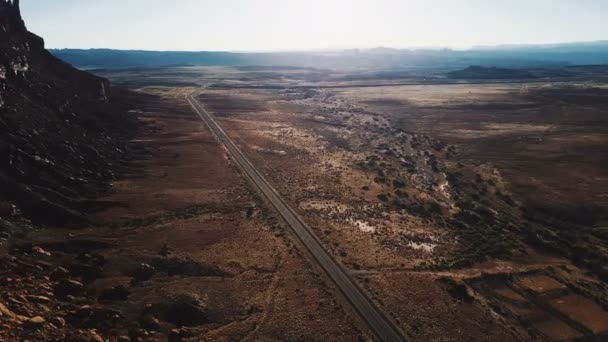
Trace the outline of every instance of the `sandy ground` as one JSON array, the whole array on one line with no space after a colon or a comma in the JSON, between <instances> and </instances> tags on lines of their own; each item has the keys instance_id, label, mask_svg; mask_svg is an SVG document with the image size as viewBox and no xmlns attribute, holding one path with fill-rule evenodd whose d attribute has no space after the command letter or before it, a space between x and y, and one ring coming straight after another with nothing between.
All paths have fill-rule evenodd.
<instances>
[{"instance_id":1,"label":"sandy ground","mask_svg":"<svg viewBox=\"0 0 608 342\"><path fill-rule=\"evenodd\" d=\"M357 168L357 163L372 153L384 152L386 144L394 152L428 162L432 141L420 135L421 144L398 145L393 135L386 134L393 123L359 105L367 99L358 88L351 94L341 89L338 95L331 91L319 90L314 98L289 100L279 91L241 90L222 91L210 89L201 95L201 100L275 185L301 213L325 244L360 280L377 301L400 322L410 338L417 340L440 340L447 335L463 341L473 335L478 340L496 340L545 338L557 340L605 332L587 328L582 322L584 318L567 319L545 307L547 299L526 299L521 308L529 307L547 316L529 329L518 320L516 309L500 313L493 309L494 302L485 297L469 302L453 295L450 286L442 283L443 276L468 283L484 279L485 274L537 274L537 278L522 278L524 282L543 287L566 287L559 276L548 277L544 272L554 266L570 265L569 261L559 258L547 258L530 250L520 260L479 264L472 268L447 272L418 272L453 256L458 240L447 227L436 221L429 221L399 210L389 210L379 203L378 195L395 189L389 184L378 183L370 173ZM442 200L445 212L452 212L454 205L445 176L433 174L429 167L419 166L418 173L407 178L407 194L419 200ZM476 130L487 136L498 136L515 131L527 134L535 134L548 128L544 125L485 123ZM478 172L489 175L497 187L507 187L506 182L495 168L482 164ZM490 88L476 95L480 98L504 94L504 90ZM465 104L470 90L463 87L453 93ZM367 95L373 99L387 95L384 89ZM581 305L593 308L592 304L581 298ZM434 90L440 93L454 90L431 89L431 98ZM475 293L474 287L467 287L470 293Z\"/></svg>"},{"instance_id":2,"label":"sandy ground","mask_svg":"<svg viewBox=\"0 0 608 342\"><path fill-rule=\"evenodd\" d=\"M133 141L133 145L145 149L132 163L133 174L112 184L114 192L107 199L120 204L95 216L105 226L79 232L76 237L80 239L109 241L112 245L98 252L108 260L103 275L90 286L97 292L119 285L127 287L130 293L127 301L109 304L123 313L128 321L141 321L149 307L167 302L182 294L204 302L207 318L203 321L188 325L180 334L187 341L281 341L290 340L323 341L346 341L367 340L369 334L365 326L334 291L320 271L311 264L308 257L267 208L248 188L222 148L208 130L194 115L184 98L185 91L155 88L141 90L159 96L156 100L137 110L140 119L148 125L148 131ZM159 317L160 325L147 334L146 340L164 340L171 329L180 328L180 324ZM137 284L130 283L132 271L144 264L157 268L157 272L149 279ZM170 265L168 273L159 271L162 264ZM105 332L115 339L120 332Z\"/></svg>"},{"instance_id":3,"label":"sandy ground","mask_svg":"<svg viewBox=\"0 0 608 342\"><path fill-rule=\"evenodd\" d=\"M561 249L550 251L531 240L522 204L542 201L561 209L566 192L585 203L588 198L603 198L602 153L596 163L587 163L575 156L593 155L606 140L601 109L583 107L576 103L586 87L563 88L538 84L522 86L510 84L321 89L204 89L199 98L251 160L306 221L327 248L360 282L373 299L398 321L410 340L565 340L577 338L605 338L604 316L608 311L605 283L561 255ZM317 332L334 340L358 339L364 329L347 309L338 310L339 302L323 284L323 279L260 202L230 179L239 175L204 133L189 131L173 122L169 131L185 129L179 144L161 148L180 156L174 162L147 168L157 173L149 187L145 177L116 184L118 199L148 202L151 192L157 198L145 206L163 213L163 206L211 203L222 212L207 211L188 218L171 219L171 235L162 224L132 240L136 250L154 244L184 245L186 256L217 264L234 277L230 289L221 293L237 302L245 298L241 277L256 279L267 288L257 292L271 303L290 296L270 296L268 288L291 288L306 282L306 292L334 303L330 308L319 304L319 317L329 317L353 335L337 337L335 328ZM234 314L215 331L202 329L200 336L219 336L226 332L248 330L258 339L280 339L276 327L288 320L293 327L317 337L308 327L279 316L271 320L261 312L239 322ZM199 68L168 76L169 84L185 78L203 86L234 81L240 85L261 85L267 81L231 68ZM453 218L466 219L461 212L487 207L481 212L494 223L463 231L453 225ZM189 162L197 157L179 149L190 139L210 154L203 164ZM148 214L136 208L116 208L109 215L120 221ZM190 88L143 87L144 92L159 92L177 100ZM602 251L601 236L591 232L584 240ZM262 271L282 276L280 285L256 273ZM147 80L122 74L129 84L145 85ZM573 168L564 174L551 165L558 161ZM268 329L242 327L259 318ZM297 311L295 300L283 302L286 312ZM193 242L194 225L204 239ZM288 280L285 269L298 274L297 280ZM161 183L163 173L177 176ZM189 180L194 172L205 177ZM565 176L574 179L561 187ZM591 197L583 194L592 185ZM270 330L278 335L263 335ZM266 253L270 244L274 253Z\"/></svg>"}]
</instances>

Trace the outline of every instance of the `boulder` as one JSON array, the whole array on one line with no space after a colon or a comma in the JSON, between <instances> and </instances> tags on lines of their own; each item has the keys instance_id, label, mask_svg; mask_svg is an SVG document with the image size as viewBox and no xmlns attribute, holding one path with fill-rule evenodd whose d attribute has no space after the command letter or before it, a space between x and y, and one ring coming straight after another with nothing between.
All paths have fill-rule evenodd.
<instances>
[{"instance_id":1,"label":"boulder","mask_svg":"<svg viewBox=\"0 0 608 342\"><path fill-rule=\"evenodd\" d=\"M24 322L24 328L33 330L41 328L46 322L46 321L43 317L39 316L35 316Z\"/></svg>"},{"instance_id":2,"label":"boulder","mask_svg":"<svg viewBox=\"0 0 608 342\"><path fill-rule=\"evenodd\" d=\"M66 324L66 320L61 317L55 317L50 320L50 322L55 326L60 328L65 326Z\"/></svg>"},{"instance_id":3,"label":"boulder","mask_svg":"<svg viewBox=\"0 0 608 342\"><path fill-rule=\"evenodd\" d=\"M82 283L75 280L65 278L60 280L54 287L54 295L60 298L65 298L69 295L74 296L78 296L84 293L84 286Z\"/></svg>"},{"instance_id":4,"label":"boulder","mask_svg":"<svg viewBox=\"0 0 608 342\"><path fill-rule=\"evenodd\" d=\"M33 248L32 246L32 251L35 255L36 254L44 256L51 256L51 253L45 250L38 246L34 246Z\"/></svg>"},{"instance_id":5,"label":"boulder","mask_svg":"<svg viewBox=\"0 0 608 342\"><path fill-rule=\"evenodd\" d=\"M45 296L29 295L25 297L29 300L29 301L37 303L42 303L42 304L51 302L50 301L50 298L49 298Z\"/></svg>"}]
</instances>

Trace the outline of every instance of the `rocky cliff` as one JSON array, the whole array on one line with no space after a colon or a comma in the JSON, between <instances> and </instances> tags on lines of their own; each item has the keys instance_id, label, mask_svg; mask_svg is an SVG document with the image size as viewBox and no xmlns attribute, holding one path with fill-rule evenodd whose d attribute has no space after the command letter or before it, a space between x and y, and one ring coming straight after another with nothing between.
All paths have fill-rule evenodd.
<instances>
[{"instance_id":1,"label":"rocky cliff","mask_svg":"<svg viewBox=\"0 0 608 342\"><path fill-rule=\"evenodd\" d=\"M135 127L132 119L113 104L108 81L76 69L54 57L45 49L43 39L28 31L21 16L18 0L0 0L0 217L5 219L13 215L23 215L35 221L45 223L63 223L79 221L90 202L86 200L104 191L113 176L115 162L123 157L122 141Z\"/></svg>"}]
</instances>

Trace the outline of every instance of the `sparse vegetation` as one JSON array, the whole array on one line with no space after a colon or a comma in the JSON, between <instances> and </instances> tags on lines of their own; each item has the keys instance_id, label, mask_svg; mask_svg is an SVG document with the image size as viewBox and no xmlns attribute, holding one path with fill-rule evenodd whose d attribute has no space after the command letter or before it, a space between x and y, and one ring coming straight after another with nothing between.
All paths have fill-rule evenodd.
<instances>
[{"instance_id":1,"label":"sparse vegetation","mask_svg":"<svg viewBox=\"0 0 608 342\"><path fill-rule=\"evenodd\" d=\"M207 339L294 340L355 340L367 338L345 303L334 298L337 293L309 253L246 177L209 131L197 124L184 95L204 83L198 99L326 248L413 339L525 340L546 338L536 325L545 316L588 338L595 338L581 314L572 314L548 301L575 299L600 314L608 310L605 284L608 280L608 231L603 168L606 90L601 81L608 71L604 66L563 68L576 75L593 75L598 86L581 85L582 76L569 88L551 79L551 86L523 83L441 85L447 74L390 70L325 70L293 67L233 66L224 68L170 68L97 72L138 93L116 88L104 95L104 110L86 106L86 99L100 99L98 78L86 97L76 87L58 113L44 109L55 102L31 104L53 92L54 81L34 96L26 92L36 88L35 73L19 78L19 88L5 87L12 99L0 98L0 107L10 113L29 113L34 106L46 114L32 129L13 127L13 121L30 117L0 117L0 128L5 127L6 175L0 174L7 195L0 200L0 246L6 250L0 261L0 325L13 335L0 335L0 340L42 340L40 333L61 332L46 339L66 340L68 330L79 331L73 340L203 340ZM120 101L120 111L142 127L118 138L94 118L115 104ZM50 209L82 220L81 231L52 230L29 220ZM448 78L474 72L477 79L514 74L511 69L472 68L448 74ZM532 312L527 323L511 311L510 305ZM49 126L61 133L65 142L53 141ZM539 75L550 71L522 69L514 73ZM71 157L61 166L56 157L69 150ZM423 87L394 86L398 83L430 83ZM75 126L87 128L87 136L72 133ZM33 197L43 210L27 208ZM0 69L0 83L13 80ZM558 290L540 294L548 283ZM15 187L15 179L25 182L27 188Z\"/></svg>"}]
</instances>

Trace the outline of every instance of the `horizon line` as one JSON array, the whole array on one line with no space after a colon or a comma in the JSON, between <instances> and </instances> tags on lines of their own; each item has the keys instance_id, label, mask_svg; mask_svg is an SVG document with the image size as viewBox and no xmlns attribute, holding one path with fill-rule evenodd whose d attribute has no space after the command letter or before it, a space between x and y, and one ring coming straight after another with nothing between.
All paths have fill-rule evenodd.
<instances>
[{"instance_id":1,"label":"horizon line","mask_svg":"<svg viewBox=\"0 0 608 342\"><path fill-rule=\"evenodd\" d=\"M290 49L272 50L273 49L259 50L182 50L160 49L141 49L135 48L131 49L104 47L74 48L68 47L48 47L47 50L101 50L124 51L161 52L187 52L198 53L202 52L231 53L237 54L242 53L250 54L257 53L318 53L364 51L385 49L385 50L408 51L467 51L483 49L496 49L534 47L556 47L561 45L584 44L608 44L608 39L600 40L578 41L573 41L537 43L503 43L492 45L475 45L463 47L453 46L421 46L401 47L379 46L372 47L316 48Z\"/></svg>"}]
</instances>

